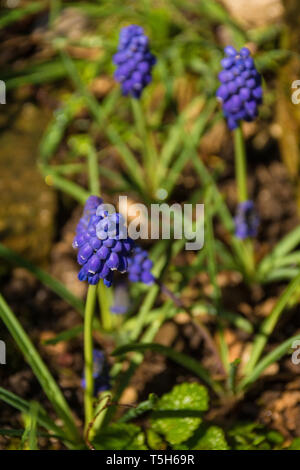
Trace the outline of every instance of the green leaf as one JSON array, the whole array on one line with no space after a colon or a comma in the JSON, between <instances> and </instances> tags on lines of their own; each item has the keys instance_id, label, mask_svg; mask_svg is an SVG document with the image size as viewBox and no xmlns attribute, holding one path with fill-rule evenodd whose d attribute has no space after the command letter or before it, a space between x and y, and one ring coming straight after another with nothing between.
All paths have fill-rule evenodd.
<instances>
[{"instance_id":1,"label":"green leaf","mask_svg":"<svg viewBox=\"0 0 300 470\"><path fill-rule=\"evenodd\" d=\"M124 423L134 419L151 410L153 410L157 402L158 398L155 394L150 394L148 400L142 402L135 408L130 409L126 414L124 414L118 422L120 423Z\"/></svg>"},{"instance_id":2,"label":"green leaf","mask_svg":"<svg viewBox=\"0 0 300 470\"><path fill-rule=\"evenodd\" d=\"M150 449L157 450L164 450L166 446L161 436L158 434L152 429L148 429L146 432L148 447L149 445Z\"/></svg>"},{"instance_id":3,"label":"green leaf","mask_svg":"<svg viewBox=\"0 0 300 470\"><path fill-rule=\"evenodd\" d=\"M7 390L1 387L0 388L0 399L9 405L22 412L29 415L30 409L30 403ZM52 431L57 435L64 439L63 431L57 426L55 424L47 414L40 404L37 416L37 420L39 425L50 431Z\"/></svg>"},{"instance_id":4,"label":"green leaf","mask_svg":"<svg viewBox=\"0 0 300 470\"><path fill-rule=\"evenodd\" d=\"M2 15L0 19L0 28L2 29L11 24L20 20L25 17L25 16L34 14L41 10L41 9L45 7L45 2L37 1L33 2L32 2L28 5L22 8L19 8L9 9L4 13L2 13Z\"/></svg>"},{"instance_id":5,"label":"green leaf","mask_svg":"<svg viewBox=\"0 0 300 470\"><path fill-rule=\"evenodd\" d=\"M61 141L68 126L76 114L82 106L83 102L82 98L75 95L71 95L67 99L62 107L55 111L54 117L51 122L48 126L42 138L41 142L39 146L39 158L43 164L47 164L49 160L55 153Z\"/></svg>"},{"instance_id":6,"label":"green leaf","mask_svg":"<svg viewBox=\"0 0 300 470\"><path fill-rule=\"evenodd\" d=\"M298 438L295 438L287 449L288 450L300 450L300 437L296 437Z\"/></svg>"},{"instance_id":7,"label":"green leaf","mask_svg":"<svg viewBox=\"0 0 300 470\"><path fill-rule=\"evenodd\" d=\"M180 444L190 438L202 421L202 413L208 409L208 393L205 387L196 383L184 383L174 387L170 393L166 394L160 399L152 416L152 426L154 431L160 434L164 435L165 439L171 444Z\"/></svg>"},{"instance_id":8,"label":"green leaf","mask_svg":"<svg viewBox=\"0 0 300 470\"><path fill-rule=\"evenodd\" d=\"M8 329L34 373L44 391L57 413L62 419L66 427L66 431L70 439L79 440L79 435L71 411L62 393L41 357L28 336L14 314L5 301L0 293L0 317Z\"/></svg>"},{"instance_id":9,"label":"green leaf","mask_svg":"<svg viewBox=\"0 0 300 470\"><path fill-rule=\"evenodd\" d=\"M260 56L255 59L256 64L259 71L269 70L271 69L273 70L278 69L279 66L282 65L288 61L292 55L292 51L281 49L277 49L279 50L273 50L264 52Z\"/></svg>"},{"instance_id":10,"label":"green leaf","mask_svg":"<svg viewBox=\"0 0 300 470\"><path fill-rule=\"evenodd\" d=\"M118 424L114 423L111 425L101 430L94 439L92 443L96 450L147 450L147 447L145 443L145 437L140 427L133 424Z\"/></svg>"},{"instance_id":11,"label":"green leaf","mask_svg":"<svg viewBox=\"0 0 300 470\"><path fill-rule=\"evenodd\" d=\"M28 437L29 443L29 450L38 450L37 431L37 420L38 408L38 404L39 403L33 402L31 406L30 413L29 435Z\"/></svg>"},{"instance_id":12,"label":"green leaf","mask_svg":"<svg viewBox=\"0 0 300 470\"><path fill-rule=\"evenodd\" d=\"M65 178L56 173L51 166L46 166L44 165L40 167L43 174L48 185L53 186L58 189L62 191L79 202L80 204L84 204L89 196L89 192L84 189L76 183Z\"/></svg>"},{"instance_id":13,"label":"green leaf","mask_svg":"<svg viewBox=\"0 0 300 470\"><path fill-rule=\"evenodd\" d=\"M278 300L276 304L272 310L269 316L265 319L260 328L259 331L254 340L249 360L245 368L245 372L246 376L251 374L259 359L269 338L273 331L281 315L290 299L294 293L298 288L300 284L300 274L298 274L290 283L281 295Z\"/></svg>"},{"instance_id":14,"label":"green leaf","mask_svg":"<svg viewBox=\"0 0 300 470\"><path fill-rule=\"evenodd\" d=\"M133 179L142 194L144 190L144 179L142 170L137 160L129 148L110 121L106 122L106 117L101 106L91 93L88 90L83 82L73 61L67 53L62 50L60 52L63 64L78 92L84 99L91 113L98 124L106 133L112 144L116 146L131 178Z\"/></svg>"},{"instance_id":15,"label":"green leaf","mask_svg":"<svg viewBox=\"0 0 300 470\"><path fill-rule=\"evenodd\" d=\"M269 431L261 425L256 422L250 423L239 423L234 426L228 433L229 439L230 437L231 447L235 450L269 450L275 448L280 448L284 440L283 436L279 433L275 431Z\"/></svg>"},{"instance_id":16,"label":"green leaf","mask_svg":"<svg viewBox=\"0 0 300 470\"><path fill-rule=\"evenodd\" d=\"M76 337L83 332L83 325L79 325L64 331L53 338L44 341L43 344L48 345L54 345L62 341L67 341Z\"/></svg>"},{"instance_id":17,"label":"green leaf","mask_svg":"<svg viewBox=\"0 0 300 470\"><path fill-rule=\"evenodd\" d=\"M205 430L203 434L200 438L197 443L191 450L229 450L229 447L226 441L225 435L223 430L216 426L211 426Z\"/></svg>"},{"instance_id":18,"label":"green leaf","mask_svg":"<svg viewBox=\"0 0 300 470\"><path fill-rule=\"evenodd\" d=\"M136 343L131 343L131 344L122 346L116 349L112 354L117 356L129 352L134 351L139 352L143 352L149 349L162 354L189 370L191 371L209 385L218 393L220 392L220 388L219 384L212 379L209 373L199 362L188 356L184 354L178 352L172 349L157 343L146 343L142 344Z\"/></svg>"},{"instance_id":19,"label":"green leaf","mask_svg":"<svg viewBox=\"0 0 300 470\"><path fill-rule=\"evenodd\" d=\"M299 334L292 337L285 341L280 345L268 354L262 359L260 361L249 375L248 375L242 380L237 388L237 392L247 388L251 384L257 380L264 370L268 367L273 363L277 361L283 357L292 346L294 341L300 340L300 334Z\"/></svg>"}]
</instances>

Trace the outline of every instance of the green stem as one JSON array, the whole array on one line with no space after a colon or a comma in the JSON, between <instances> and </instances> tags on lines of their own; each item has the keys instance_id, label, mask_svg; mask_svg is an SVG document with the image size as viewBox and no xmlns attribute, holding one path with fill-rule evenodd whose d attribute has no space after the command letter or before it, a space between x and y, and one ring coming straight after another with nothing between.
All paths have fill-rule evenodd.
<instances>
[{"instance_id":1,"label":"green stem","mask_svg":"<svg viewBox=\"0 0 300 470\"><path fill-rule=\"evenodd\" d=\"M151 188L151 191L154 192L155 188L155 182L157 173L156 168L156 151L148 131L144 113L139 100L132 98L131 101L132 110L137 130L142 142L143 149L142 153L143 157L144 167L146 170L146 174L148 177L148 184Z\"/></svg>"},{"instance_id":2,"label":"green stem","mask_svg":"<svg viewBox=\"0 0 300 470\"><path fill-rule=\"evenodd\" d=\"M240 124L234 131L235 162L236 177L238 198L239 203L244 202L248 200L247 181L247 165L245 144L242 129ZM254 278L255 274L254 249L252 239L247 239L242 242L242 246L244 250L244 257L245 272L250 281Z\"/></svg>"},{"instance_id":3,"label":"green stem","mask_svg":"<svg viewBox=\"0 0 300 470\"><path fill-rule=\"evenodd\" d=\"M221 310L221 291L218 284L217 275L218 270L215 255L216 252L215 247L215 241L213 229L213 223L211 209L210 210L212 199L212 191L210 187L206 191L206 196L205 200L206 206L205 229L206 248L208 272L213 288L213 294L217 312L218 312L217 318L218 330L220 342L220 359L219 357L219 353L217 357L220 363L220 370L222 367L224 373L228 372L229 368L228 350L226 342L225 342L223 325L219 315Z\"/></svg>"},{"instance_id":4,"label":"green stem","mask_svg":"<svg viewBox=\"0 0 300 470\"><path fill-rule=\"evenodd\" d=\"M235 157L236 177L238 194L238 198L239 202L243 202L248 200L247 184L247 180L246 153L244 140L241 125L235 129L234 134Z\"/></svg>"},{"instance_id":5,"label":"green stem","mask_svg":"<svg viewBox=\"0 0 300 470\"><path fill-rule=\"evenodd\" d=\"M109 288L108 288L104 285L103 280L100 280L98 286L98 299L100 307L101 320L101 324L104 330L107 331L111 331L112 329L112 319L110 311L110 295Z\"/></svg>"},{"instance_id":6,"label":"green stem","mask_svg":"<svg viewBox=\"0 0 300 470\"><path fill-rule=\"evenodd\" d=\"M93 368L93 343L92 334L93 316L95 307L97 288L97 286L89 285L87 296L85 309L84 328L84 349L85 371L85 388L84 397L85 419L86 428L93 418L93 393L94 389Z\"/></svg>"}]
</instances>

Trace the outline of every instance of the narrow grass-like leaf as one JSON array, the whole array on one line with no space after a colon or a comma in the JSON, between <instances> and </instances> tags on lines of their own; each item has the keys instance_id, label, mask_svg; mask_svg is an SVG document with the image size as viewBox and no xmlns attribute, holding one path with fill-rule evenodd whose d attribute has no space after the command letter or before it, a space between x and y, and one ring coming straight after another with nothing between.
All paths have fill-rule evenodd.
<instances>
[{"instance_id":1,"label":"narrow grass-like leaf","mask_svg":"<svg viewBox=\"0 0 300 470\"><path fill-rule=\"evenodd\" d=\"M295 341L300 340L300 334L299 334L292 337L285 341L264 357L256 366L249 375L244 378L240 383L237 389L239 391L246 389L250 385L256 381L266 368L283 357L292 346Z\"/></svg>"},{"instance_id":2,"label":"narrow grass-like leaf","mask_svg":"<svg viewBox=\"0 0 300 470\"><path fill-rule=\"evenodd\" d=\"M34 1L36 2L32 2L28 5L22 8L18 8L10 9L3 13L0 19L0 28L2 29L6 27L11 24L21 20L23 18L28 15L34 14L41 10L41 9L45 7L45 2L41 1Z\"/></svg>"},{"instance_id":3,"label":"narrow grass-like leaf","mask_svg":"<svg viewBox=\"0 0 300 470\"><path fill-rule=\"evenodd\" d=\"M294 293L299 287L300 283L300 274L298 274L296 278L292 281L281 295L271 313L263 322L258 333L255 338L252 348L249 360L245 368L245 373L248 377L252 372L258 361L268 340L276 325L283 311L291 297Z\"/></svg>"},{"instance_id":4,"label":"narrow grass-like leaf","mask_svg":"<svg viewBox=\"0 0 300 470\"><path fill-rule=\"evenodd\" d=\"M9 307L1 294L0 295L0 317L8 329L18 346L30 366L48 398L52 404L57 413L62 419L66 428L66 432L70 439L79 440L79 434L77 429L70 409L62 393L41 357L33 344L21 325L12 311Z\"/></svg>"},{"instance_id":5,"label":"narrow grass-like leaf","mask_svg":"<svg viewBox=\"0 0 300 470\"><path fill-rule=\"evenodd\" d=\"M280 258L283 258L295 248L300 242L300 226L298 226L284 237L275 247L270 254L265 257L260 264L258 268L259 272L263 276L267 273L274 267Z\"/></svg>"},{"instance_id":6,"label":"narrow grass-like leaf","mask_svg":"<svg viewBox=\"0 0 300 470\"><path fill-rule=\"evenodd\" d=\"M105 117L103 114L102 108L94 97L85 86L80 77L77 69L71 58L69 56L65 51L61 51L61 57L65 68L79 93L83 96L90 111L101 129L106 133L112 144L116 146L125 165L130 173L130 175L134 180L142 192L144 191L144 180L141 168L138 162L126 144L125 144L115 128L110 122L105 122Z\"/></svg>"},{"instance_id":7,"label":"narrow grass-like leaf","mask_svg":"<svg viewBox=\"0 0 300 470\"><path fill-rule=\"evenodd\" d=\"M41 169L45 177L46 182L49 186L53 186L59 189L67 194L76 200L81 204L85 203L89 195L88 191L87 191L77 184L57 174L51 167L47 166L42 166Z\"/></svg>"},{"instance_id":8,"label":"narrow grass-like leaf","mask_svg":"<svg viewBox=\"0 0 300 470\"><path fill-rule=\"evenodd\" d=\"M0 388L0 400L6 403L21 412L28 414L30 409L30 403L27 401L21 398L9 391L1 387ZM41 426L48 430L53 432L63 438L65 437L62 429L57 426L47 414L40 404L37 416L37 420L40 426Z\"/></svg>"},{"instance_id":9,"label":"narrow grass-like leaf","mask_svg":"<svg viewBox=\"0 0 300 470\"><path fill-rule=\"evenodd\" d=\"M38 450L37 433L37 423L38 405L35 401L31 404L30 415L30 423L28 440L29 442L29 450Z\"/></svg>"},{"instance_id":10,"label":"narrow grass-like leaf","mask_svg":"<svg viewBox=\"0 0 300 470\"><path fill-rule=\"evenodd\" d=\"M44 342L45 345L54 345L60 343L58 342L67 341L76 337L83 332L83 325L79 325L64 331L53 338L49 339L45 341Z\"/></svg>"}]
</instances>

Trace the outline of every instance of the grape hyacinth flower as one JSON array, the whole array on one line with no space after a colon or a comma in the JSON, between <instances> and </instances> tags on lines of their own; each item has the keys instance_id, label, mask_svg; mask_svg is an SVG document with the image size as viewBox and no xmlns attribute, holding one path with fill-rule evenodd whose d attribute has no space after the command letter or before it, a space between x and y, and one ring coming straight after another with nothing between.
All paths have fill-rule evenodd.
<instances>
[{"instance_id":1,"label":"grape hyacinth flower","mask_svg":"<svg viewBox=\"0 0 300 470\"><path fill-rule=\"evenodd\" d=\"M79 281L88 281L89 284L96 285L101 278L107 287L111 287L113 280L113 273L117 270L122 273L128 271L128 262L134 243L127 235L123 217L118 213L109 214L105 207L102 199L95 196L90 196L85 205L83 215L78 224L75 238L73 242L73 247L78 249L77 261L82 267L78 275Z\"/></svg>"},{"instance_id":2,"label":"grape hyacinth flower","mask_svg":"<svg viewBox=\"0 0 300 470\"><path fill-rule=\"evenodd\" d=\"M127 313L129 309L130 305L128 287L127 283L123 282L118 282L114 290L114 297L113 304L110 309L111 313L115 314L119 314L122 315Z\"/></svg>"},{"instance_id":3,"label":"grape hyacinth flower","mask_svg":"<svg viewBox=\"0 0 300 470\"><path fill-rule=\"evenodd\" d=\"M240 121L244 120L249 122L255 120L258 114L258 107L262 102L263 94L261 84L261 77L255 66L254 61L248 48L244 47L238 52L233 46L228 46L224 49L225 55L221 62L223 69L219 74L219 78L221 85L218 89L216 94L217 98L221 101L224 114L226 118L229 129L233 130L237 128Z\"/></svg>"},{"instance_id":4,"label":"grape hyacinth flower","mask_svg":"<svg viewBox=\"0 0 300 470\"><path fill-rule=\"evenodd\" d=\"M154 276L152 275L151 270L153 266L153 262L149 259L147 251L142 249L141 247L136 247L133 251L132 255L129 259L128 268L129 280L133 282L140 282L144 283L148 285L152 284L155 280Z\"/></svg>"},{"instance_id":5,"label":"grape hyacinth flower","mask_svg":"<svg viewBox=\"0 0 300 470\"><path fill-rule=\"evenodd\" d=\"M241 202L238 206L237 212L235 218L235 233L236 237L240 239L244 239L250 237L255 237L257 234L259 223L259 218L255 210L253 201L249 200L247 201Z\"/></svg>"},{"instance_id":6,"label":"grape hyacinth flower","mask_svg":"<svg viewBox=\"0 0 300 470\"><path fill-rule=\"evenodd\" d=\"M111 389L110 377L109 372L109 367L106 360L103 352L94 348L93 353L93 367L94 389L94 394L95 398L100 392L106 391ZM85 388L86 384L85 378L82 378L81 383L82 387Z\"/></svg>"},{"instance_id":7,"label":"grape hyacinth flower","mask_svg":"<svg viewBox=\"0 0 300 470\"><path fill-rule=\"evenodd\" d=\"M118 52L113 57L113 62L117 65L117 69L114 75L116 80L121 83L121 86L123 95L130 95L135 98L139 98L143 90L152 80L151 71L152 68L156 62L156 57L149 51L149 41L142 27L135 25L131 25L121 29L119 40Z\"/></svg>"}]
</instances>

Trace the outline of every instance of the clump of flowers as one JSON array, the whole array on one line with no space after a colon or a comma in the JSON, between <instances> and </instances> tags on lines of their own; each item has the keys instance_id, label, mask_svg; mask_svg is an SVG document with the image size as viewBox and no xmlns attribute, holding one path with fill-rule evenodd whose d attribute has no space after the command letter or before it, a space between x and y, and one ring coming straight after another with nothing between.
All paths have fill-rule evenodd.
<instances>
[{"instance_id":1,"label":"clump of flowers","mask_svg":"<svg viewBox=\"0 0 300 470\"><path fill-rule=\"evenodd\" d=\"M224 114L226 118L229 129L233 130L238 127L240 121L254 121L258 114L258 107L262 102L263 94L261 84L261 77L255 66L254 60L251 56L249 49L244 46L239 52L232 46L227 46L224 50L226 57L222 59L221 64L223 69L219 74L219 79L222 85L218 88L216 96L221 100Z\"/></svg>"},{"instance_id":2,"label":"clump of flowers","mask_svg":"<svg viewBox=\"0 0 300 470\"><path fill-rule=\"evenodd\" d=\"M123 273L128 270L128 261L134 244L132 240L128 237L123 217L118 213L109 214L105 207L102 199L95 196L90 196L85 205L83 215L78 224L75 238L73 242L73 247L78 249L77 261L82 267L78 275L79 281L88 281L88 283L94 285L98 283L100 279L103 279L104 284L108 287L112 286L114 270Z\"/></svg>"},{"instance_id":3,"label":"clump of flowers","mask_svg":"<svg viewBox=\"0 0 300 470\"><path fill-rule=\"evenodd\" d=\"M142 282L148 285L153 283L156 280L151 272L153 266L153 262L149 259L147 251L142 249L141 247L136 247L133 251L132 255L129 260L128 268L129 280L133 282Z\"/></svg>"},{"instance_id":4,"label":"clump of flowers","mask_svg":"<svg viewBox=\"0 0 300 470\"><path fill-rule=\"evenodd\" d=\"M151 72L152 68L156 62L155 56L150 52L149 45L149 40L142 27L135 25L131 25L121 29L119 40L118 52L113 56L113 62L117 65L117 69L114 75L116 80L121 83L123 95L130 95L135 98L139 98L143 90L152 80Z\"/></svg>"},{"instance_id":5,"label":"clump of flowers","mask_svg":"<svg viewBox=\"0 0 300 470\"><path fill-rule=\"evenodd\" d=\"M253 201L249 200L247 201L241 202L238 206L235 218L235 233L236 237L240 239L244 239L250 237L255 237L257 234L259 223L259 218L255 209Z\"/></svg>"},{"instance_id":6,"label":"clump of flowers","mask_svg":"<svg viewBox=\"0 0 300 470\"><path fill-rule=\"evenodd\" d=\"M93 352L93 367L94 389L94 396L97 396L101 392L106 391L111 389L111 385L110 381L111 379L109 373L109 367L106 360L104 353L100 350L94 349ZM85 378L83 378L81 382L82 387L85 388L86 384Z\"/></svg>"}]
</instances>

